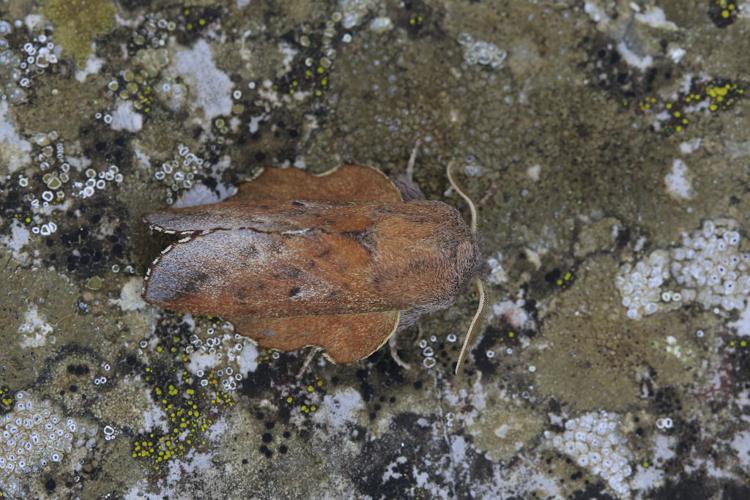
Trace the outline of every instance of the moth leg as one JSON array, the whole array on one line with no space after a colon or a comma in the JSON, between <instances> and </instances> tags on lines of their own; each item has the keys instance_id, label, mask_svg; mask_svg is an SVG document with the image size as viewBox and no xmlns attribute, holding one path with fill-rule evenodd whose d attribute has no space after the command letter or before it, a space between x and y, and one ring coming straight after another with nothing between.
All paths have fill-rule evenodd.
<instances>
[{"instance_id":1,"label":"moth leg","mask_svg":"<svg viewBox=\"0 0 750 500\"><path fill-rule=\"evenodd\" d=\"M421 140L417 139L410 155L407 165L406 171L407 179L413 183L413 177L414 167L419 146L421 145Z\"/></svg>"},{"instance_id":2,"label":"moth leg","mask_svg":"<svg viewBox=\"0 0 750 500\"><path fill-rule=\"evenodd\" d=\"M402 360L399 355L397 349L397 340L396 342L397 337L394 335L388 340L390 354L395 363L400 367L406 370L411 370L411 366L407 363Z\"/></svg>"},{"instance_id":3,"label":"moth leg","mask_svg":"<svg viewBox=\"0 0 750 500\"><path fill-rule=\"evenodd\" d=\"M405 173L399 174L396 177L394 183L399 190L404 201L421 200L425 200L426 198L424 194L414 180L413 176L416 159L419 147L421 144L420 140L417 140L409 158Z\"/></svg>"},{"instance_id":4,"label":"moth leg","mask_svg":"<svg viewBox=\"0 0 750 500\"><path fill-rule=\"evenodd\" d=\"M319 347L313 347L306 357L304 362L297 374L296 377L297 380L301 379L314 359L323 349Z\"/></svg>"}]
</instances>

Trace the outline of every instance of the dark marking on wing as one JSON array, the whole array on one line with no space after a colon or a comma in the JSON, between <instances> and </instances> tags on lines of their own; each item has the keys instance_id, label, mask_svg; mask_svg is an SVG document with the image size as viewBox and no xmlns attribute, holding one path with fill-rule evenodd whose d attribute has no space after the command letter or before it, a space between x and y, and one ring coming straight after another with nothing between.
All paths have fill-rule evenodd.
<instances>
[{"instance_id":1,"label":"dark marking on wing","mask_svg":"<svg viewBox=\"0 0 750 500\"><path fill-rule=\"evenodd\" d=\"M375 237L372 231L365 229L367 230L344 232L340 234L345 237L349 238L355 241L364 248L366 249L369 254L375 253L377 245Z\"/></svg>"}]
</instances>

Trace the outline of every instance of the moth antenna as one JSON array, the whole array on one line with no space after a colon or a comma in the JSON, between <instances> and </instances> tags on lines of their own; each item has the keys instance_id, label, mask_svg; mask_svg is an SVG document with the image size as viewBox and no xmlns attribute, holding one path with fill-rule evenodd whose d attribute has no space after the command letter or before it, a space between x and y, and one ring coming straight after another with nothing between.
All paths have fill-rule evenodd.
<instances>
[{"instance_id":1,"label":"moth antenna","mask_svg":"<svg viewBox=\"0 0 750 500\"><path fill-rule=\"evenodd\" d=\"M451 186L463 199L468 204L471 215L471 223L470 225L472 233L475 235L477 231L477 211L475 205L469 196L465 194L463 190L457 184L453 177L453 169L456 162L451 159L446 169L446 173Z\"/></svg>"},{"instance_id":2,"label":"moth antenna","mask_svg":"<svg viewBox=\"0 0 750 500\"><path fill-rule=\"evenodd\" d=\"M484 313L485 307L485 293L483 284L481 280L477 279L475 283L479 297L478 307L467 332L458 358L455 370L456 377L459 375L469 348L477 331L480 324L480 320Z\"/></svg>"},{"instance_id":3,"label":"moth antenna","mask_svg":"<svg viewBox=\"0 0 750 500\"><path fill-rule=\"evenodd\" d=\"M455 374L459 376L469 348L473 340L480 325L480 320L484 313L485 307L485 293L484 286L481 280L477 279L475 283L479 297L479 301L477 309L466 334L465 339L456 364ZM456 164L455 160L451 160L447 166L446 173L451 186L468 205L471 213L471 221L470 226L472 234L476 236L477 230L477 212L476 207L471 199L458 185L453 176L453 170Z\"/></svg>"}]
</instances>

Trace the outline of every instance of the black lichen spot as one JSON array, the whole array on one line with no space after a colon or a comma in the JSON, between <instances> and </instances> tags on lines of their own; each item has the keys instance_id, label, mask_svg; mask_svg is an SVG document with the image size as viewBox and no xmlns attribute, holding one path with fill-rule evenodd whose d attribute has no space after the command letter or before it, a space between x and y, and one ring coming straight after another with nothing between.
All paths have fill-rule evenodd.
<instances>
[{"instance_id":1,"label":"black lichen spot","mask_svg":"<svg viewBox=\"0 0 750 500\"><path fill-rule=\"evenodd\" d=\"M723 486L722 491L721 500L745 500L750 498L750 485L746 484L734 483L728 483Z\"/></svg>"},{"instance_id":2,"label":"black lichen spot","mask_svg":"<svg viewBox=\"0 0 750 500\"><path fill-rule=\"evenodd\" d=\"M571 497L574 500L615 500L615 498L605 492L605 485L600 482L594 484L590 484L583 490L575 491Z\"/></svg>"},{"instance_id":3,"label":"black lichen spot","mask_svg":"<svg viewBox=\"0 0 750 500\"><path fill-rule=\"evenodd\" d=\"M689 477L682 475L678 477L668 478L664 486L655 492L651 498L655 500L670 500L674 499L687 500L700 500L712 498L715 488L712 484L713 482L702 473L698 473Z\"/></svg>"},{"instance_id":4,"label":"black lichen spot","mask_svg":"<svg viewBox=\"0 0 750 500\"><path fill-rule=\"evenodd\" d=\"M260 446L260 450L266 458L270 459L273 455L273 453L265 444Z\"/></svg>"},{"instance_id":5,"label":"black lichen spot","mask_svg":"<svg viewBox=\"0 0 750 500\"><path fill-rule=\"evenodd\" d=\"M66 367L68 373L74 375L78 376L82 376L86 375L90 373L90 369L88 365L82 364L71 364Z\"/></svg>"},{"instance_id":6,"label":"black lichen spot","mask_svg":"<svg viewBox=\"0 0 750 500\"><path fill-rule=\"evenodd\" d=\"M125 9L130 10L138 9L139 8L148 6L151 2L151 0L120 0L120 5L122 5Z\"/></svg>"},{"instance_id":7,"label":"black lichen spot","mask_svg":"<svg viewBox=\"0 0 750 500\"><path fill-rule=\"evenodd\" d=\"M417 38L421 38L429 35L440 29L440 18L435 10L428 5L428 3L421 0L409 0L403 3L405 9L396 16L395 24L399 27L406 30L410 36Z\"/></svg>"},{"instance_id":8,"label":"black lichen spot","mask_svg":"<svg viewBox=\"0 0 750 500\"><path fill-rule=\"evenodd\" d=\"M658 390L655 394L653 404L654 410L657 414L668 415L678 413L681 409L680 399L677 390L673 387L665 387Z\"/></svg>"},{"instance_id":9,"label":"black lichen spot","mask_svg":"<svg viewBox=\"0 0 750 500\"><path fill-rule=\"evenodd\" d=\"M546 281L551 284L555 284L558 279L562 276L562 271L558 268L556 268L551 271L545 274L545 281Z\"/></svg>"},{"instance_id":10,"label":"black lichen spot","mask_svg":"<svg viewBox=\"0 0 750 500\"><path fill-rule=\"evenodd\" d=\"M708 16L717 28L725 28L732 24L736 21L738 14L737 2L734 0L709 0Z\"/></svg>"},{"instance_id":11,"label":"black lichen spot","mask_svg":"<svg viewBox=\"0 0 750 500\"><path fill-rule=\"evenodd\" d=\"M619 228L617 232L616 239L616 245L618 249L622 249L627 245L631 238L631 232L629 228Z\"/></svg>"},{"instance_id":12,"label":"black lichen spot","mask_svg":"<svg viewBox=\"0 0 750 500\"><path fill-rule=\"evenodd\" d=\"M289 293L289 297L292 298L293 298L300 294L301 291L300 287L294 287L290 289Z\"/></svg>"}]
</instances>

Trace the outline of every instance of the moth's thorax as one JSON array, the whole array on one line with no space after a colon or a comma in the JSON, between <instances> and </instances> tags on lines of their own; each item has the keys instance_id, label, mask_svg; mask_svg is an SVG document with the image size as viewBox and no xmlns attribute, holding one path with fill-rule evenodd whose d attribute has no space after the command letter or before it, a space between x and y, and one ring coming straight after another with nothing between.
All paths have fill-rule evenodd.
<instances>
[{"instance_id":1,"label":"moth's thorax","mask_svg":"<svg viewBox=\"0 0 750 500\"><path fill-rule=\"evenodd\" d=\"M450 302L465 289L466 284L474 276L480 260L477 246L474 237L459 213L452 207L440 202L419 201L402 204L406 210L396 212L380 221L375 226L378 237L376 260L378 272L376 276L379 291L404 309L416 306L436 305Z\"/></svg>"}]
</instances>

